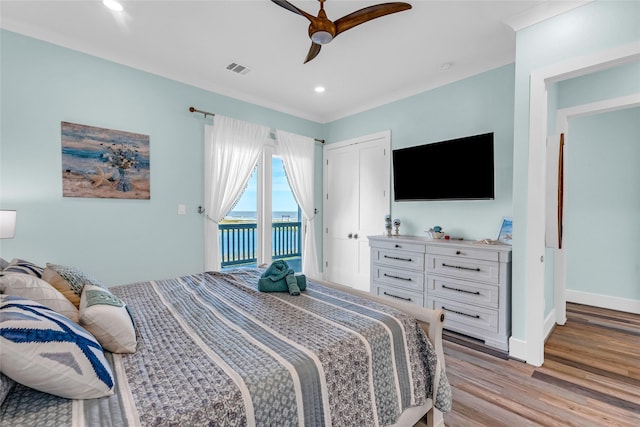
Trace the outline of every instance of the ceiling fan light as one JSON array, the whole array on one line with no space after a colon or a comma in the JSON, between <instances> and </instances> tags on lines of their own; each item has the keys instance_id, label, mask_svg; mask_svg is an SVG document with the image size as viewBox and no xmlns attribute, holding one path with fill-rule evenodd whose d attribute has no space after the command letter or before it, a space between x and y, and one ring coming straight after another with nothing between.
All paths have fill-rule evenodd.
<instances>
[{"instance_id":1,"label":"ceiling fan light","mask_svg":"<svg viewBox=\"0 0 640 427\"><path fill-rule=\"evenodd\" d=\"M311 38L313 42L320 45L327 44L332 41L333 37L330 32L324 31L317 31L311 35Z\"/></svg>"},{"instance_id":2,"label":"ceiling fan light","mask_svg":"<svg viewBox=\"0 0 640 427\"><path fill-rule=\"evenodd\" d=\"M123 11L123 7L121 3L120 3L116 0L103 0L103 4L108 8L112 10L117 12L121 12Z\"/></svg>"}]
</instances>

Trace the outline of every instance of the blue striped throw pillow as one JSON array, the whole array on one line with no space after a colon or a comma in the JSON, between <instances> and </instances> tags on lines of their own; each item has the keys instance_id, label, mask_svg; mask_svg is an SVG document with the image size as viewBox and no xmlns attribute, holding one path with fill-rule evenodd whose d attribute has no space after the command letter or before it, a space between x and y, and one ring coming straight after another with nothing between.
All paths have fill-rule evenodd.
<instances>
[{"instance_id":1,"label":"blue striped throw pillow","mask_svg":"<svg viewBox=\"0 0 640 427\"><path fill-rule=\"evenodd\" d=\"M31 262L21 259L13 259L3 271L2 269L2 273L8 273L10 272L27 274L41 278L44 268L37 265Z\"/></svg>"},{"instance_id":2,"label":"blue striped throw pillow","mask_svg":"<svg viewBox=\"0 0 640 427\"><path fill-rule=\"evenodd\" d=\"M0 295L0 346L1 372L19 383L38 390L71 399L86 399L104 397L113 394L114 381L111 367L105 357L102 347L89 332L63 315L33 301L20 297Z\"/></svg>"}]
</instances>

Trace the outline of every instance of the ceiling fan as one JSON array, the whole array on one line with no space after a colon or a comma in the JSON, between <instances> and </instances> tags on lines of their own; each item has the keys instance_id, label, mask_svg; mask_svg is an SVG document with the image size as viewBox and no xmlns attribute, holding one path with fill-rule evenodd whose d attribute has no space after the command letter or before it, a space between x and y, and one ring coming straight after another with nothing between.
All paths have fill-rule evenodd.
<instances>
[{"instance_id":1,"label":"ceiling fan","mask_svg":"<svg viewBox=\"0 0 640 427\"><path fill-rule=\"evenodd\" d=\"M307 18L310 22L308 33L312 41L312 44L304 63L308 62L315 58L319 53L322 45L327 44L333 40L339 34L349 29L366 22L386 15L411 9L412 5L402 2L395 2L379 4L363 8L340 18L335 21L329 20L324 9L324 0L318 0L320 3L320 9L317 17L312 15L284 0L271 0L276 4L290 11Z\"/></svg>"}]
</instances>

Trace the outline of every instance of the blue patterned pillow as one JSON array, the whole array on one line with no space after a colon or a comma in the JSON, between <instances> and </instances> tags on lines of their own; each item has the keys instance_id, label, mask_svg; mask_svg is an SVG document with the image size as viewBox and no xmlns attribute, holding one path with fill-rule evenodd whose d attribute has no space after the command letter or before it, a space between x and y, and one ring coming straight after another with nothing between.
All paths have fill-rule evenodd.
<instances>
[{"instance_id":1,"label":"blue patterned pillow","mask_svg":"<svg viewBox=\"0 0 640 427\"><path fill-rule=\"evenodd\" d=\"M80 297L83 289L85 285L89 284L101 287L106 288L103 284L75 267L47 263L46 267L58 273L63 279L67 281L77 296Z\"/></svg>"},{"instance_id":2,"label":"blue patterned pillow","mask_svg":"<svg viewBox=\"0 0 640 427\"><path fill-rule=\"evenodd\" d=\"M104 355L103 349L90 333L61 314L30 300L19 297L0 295L0 346L1 372L19 383L38 390L71 399L88 399L113 395L114 380L111 368Z\"/></svg>"},{"instance_id":3,"label":"blue patterned pillow","mask_svg":"<svg viewBox=\"0 0 640 427\"><path fill-rule=\"evenodd\" d=\"M2 273L8 273L10 272L27 274L41 278L44 268L34 264L28 261L20 259L13 259L2 271Z\"/></svg>"}]
</instances>

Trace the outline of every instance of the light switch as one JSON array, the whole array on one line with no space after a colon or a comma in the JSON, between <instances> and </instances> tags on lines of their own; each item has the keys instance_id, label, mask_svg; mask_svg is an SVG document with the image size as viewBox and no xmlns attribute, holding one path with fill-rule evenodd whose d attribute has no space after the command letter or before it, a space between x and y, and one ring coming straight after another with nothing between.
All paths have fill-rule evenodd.
<instances>
[{"instance_id":1,"label":"light switch","mask_svg":"<svg viewBox=\"0 0 640 427\"><path fill-rule=\"evenodd\" d=\"M186 206L183 204L179 204L178 207L178 215L185 215L186 213Z\"/></svg>"}]
</instances>

